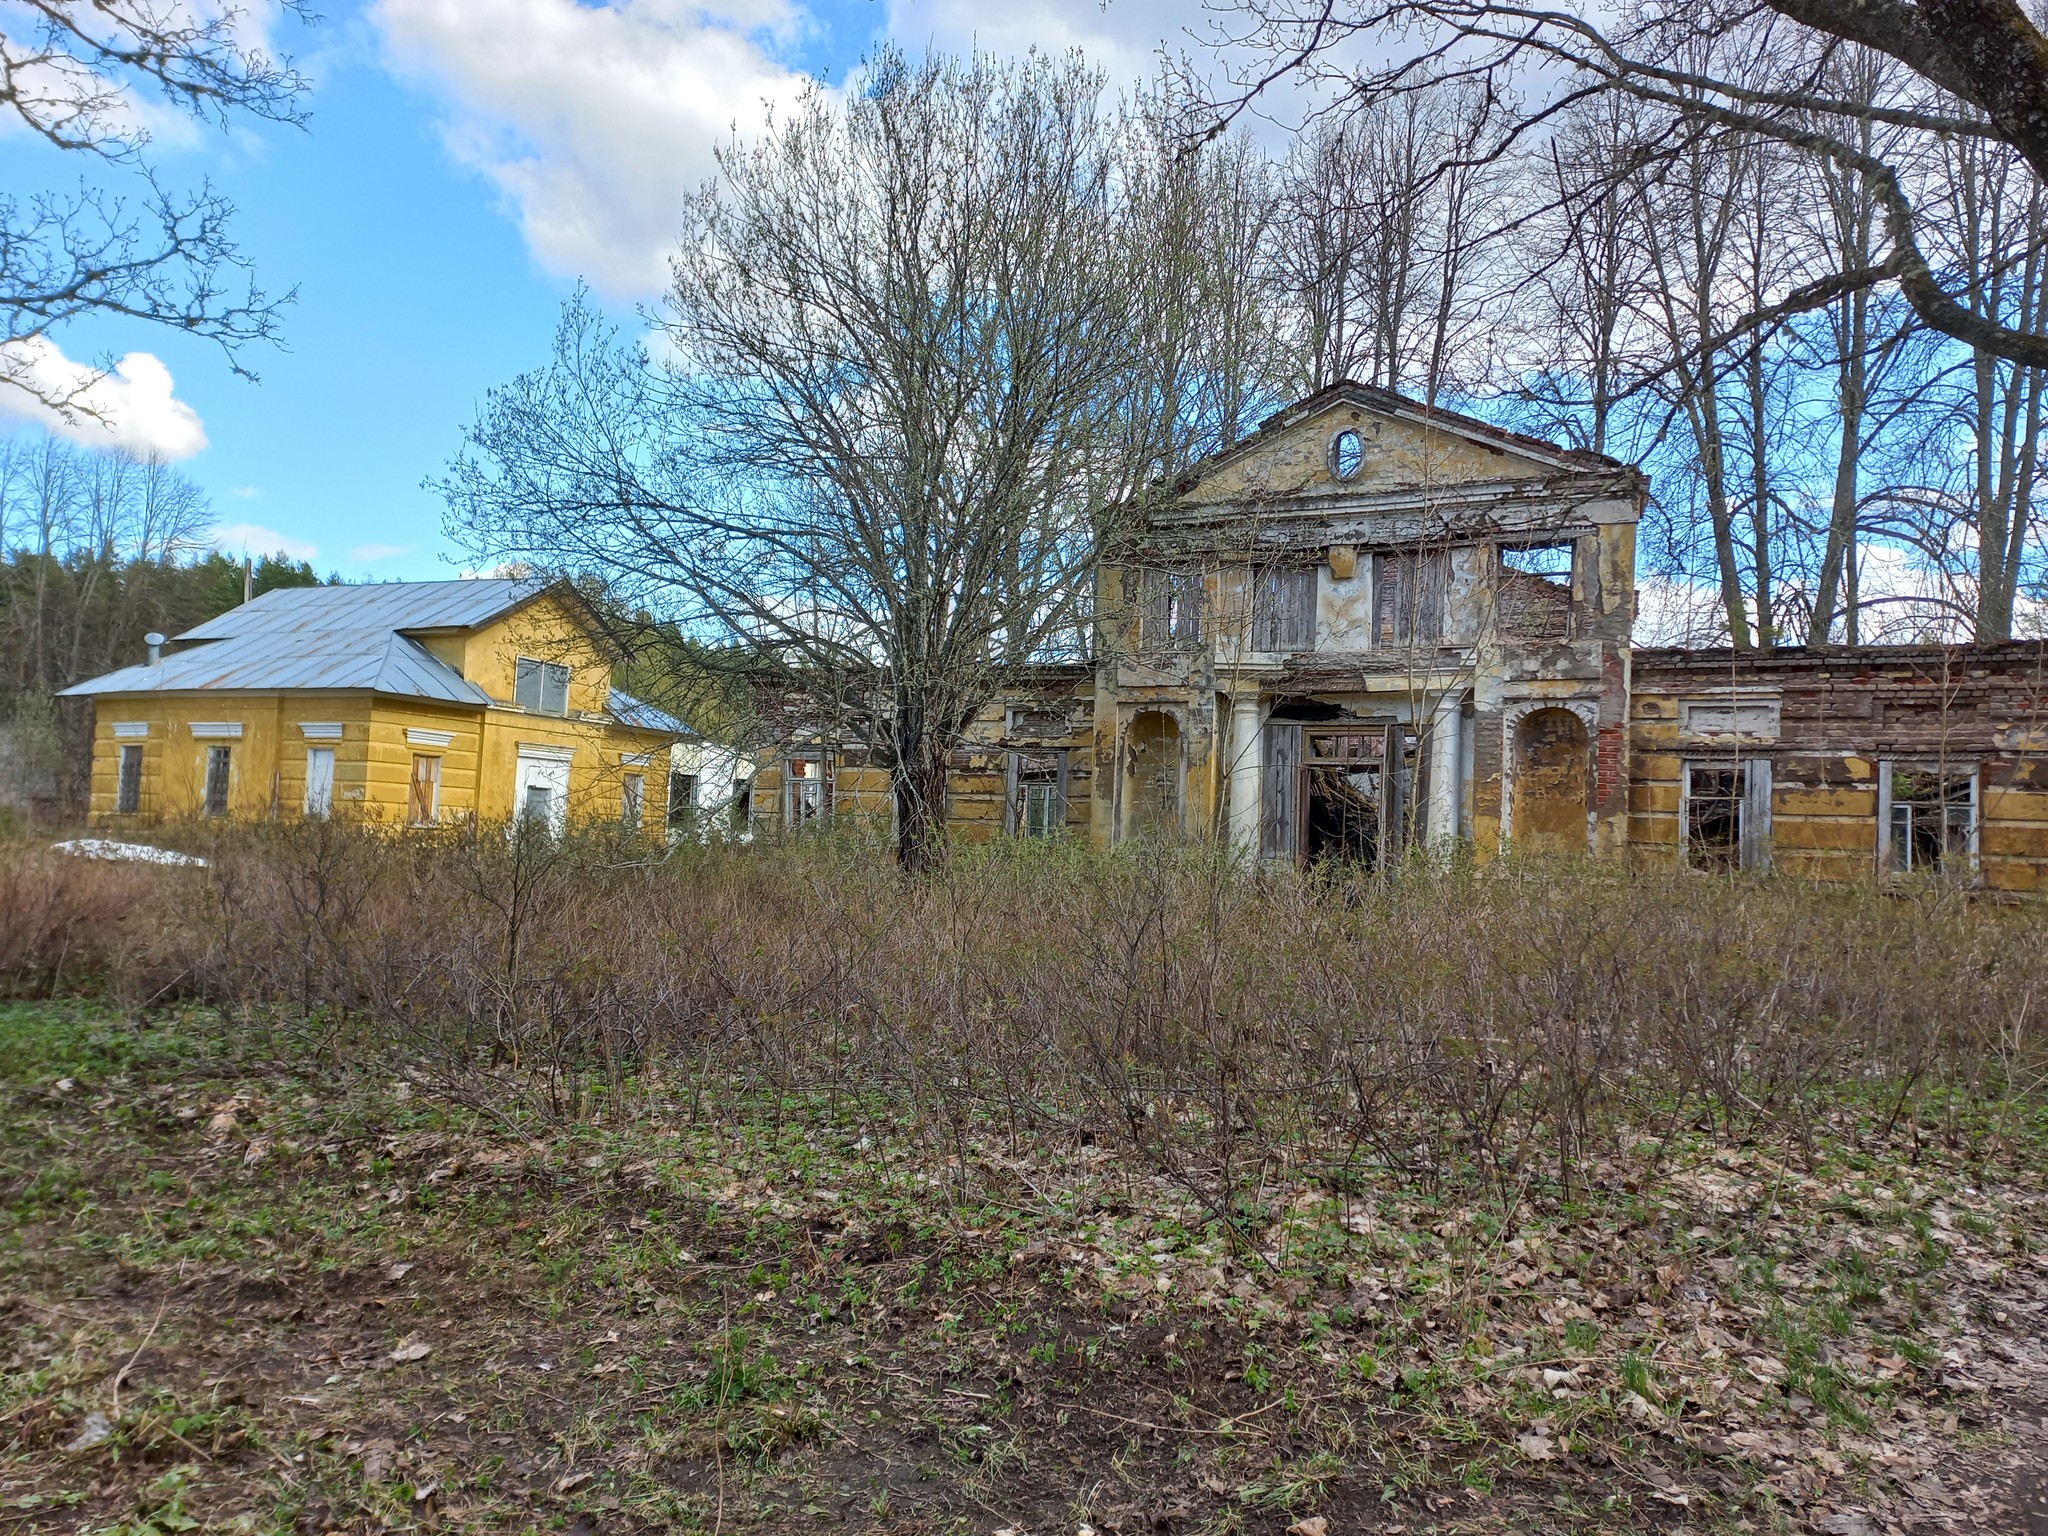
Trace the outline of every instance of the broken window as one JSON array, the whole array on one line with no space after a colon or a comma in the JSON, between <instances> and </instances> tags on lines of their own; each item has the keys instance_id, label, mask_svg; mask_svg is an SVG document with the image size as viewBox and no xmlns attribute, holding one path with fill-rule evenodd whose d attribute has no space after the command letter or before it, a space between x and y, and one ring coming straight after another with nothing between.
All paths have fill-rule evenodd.
<instances>
[{"instance_id":1,"label":"broken window","mask_svg":"<svg viewBox=\"0 0 2048 1536\"><path fill-rule=\"evenodd\" d=\"M752 780L735 776L732 786L730 805L731 828L735 834L745 834L750 830L752 818Z\"/></svg>"},{"instance_id":2,"label":"broken window","mask_svg":"<svg viewBox=\"0 0 2048 1536\"><path fill-rule=\"evenodd\" d=\"M1496 587L1496 624L1501 635L1524 640L1545 641L1569 638L1571 627L1571 598L1574 570L1574 542L1569 540L1499 547L1500 570Z\"/></svg>"},{"instance_id":3,"label":"broken window","mask_svg":"<svg viewBox=\"0 0 2048 1536\"><path fill-rule=\"evenodd\" d=\"M686 826L692 821L696 805L698 779L694 774L671 771L669 778L669 793L666 816L668 825L672 827Z\"/></svg>"},{"instance_id":4,"label":"broken window","mask_svg":"<svg viewBox=\"0 0 2048 1536\"><path fill-rule=\"evenodd\" d=\"M784 817L786 827L793 830L825 820L828 810L828 798L823 759L815 757L795 757L788 760L785 775Z\"/></svg>"},{"instance_id":5,"label":"broken window","mask_svg":"<svg viewBox=\"0 0 2048 1536\"><path fill-rule=\"evenodd\" d=\"M207 750L203 805L204 814L210 816L224 816L228 813L232 760L232 749L227 746L209 746Z\"/></svg>"},{"instance_id":6,"label":"broken window","mask_svg":"<svg viewBox=\"0 0 2048 1536\"><path fill-rule=\"evenodd\" d=\"M139 809L143 749L140 745L126 744L120 746L115 810L120 814L135 814Z\"/></svg>"},{"instance_id":7,"label":"broken window","mask_svg":"<svg viewBox=\"0 0 2048 1536\"><path fill-rule=\"evenodd\" d=\"M415 754L412 758L409 795L408 818L413 825L432 825L437 821L439 791L441 783L442 759L438 756Z\"/></svg>"},{"instance_id":8,"label":"broken window","mask_svg":"<svg viewBox=\"0 0 2048 1536\"><path fill-rule=\"evenodd\" d=\"M1063 751L1012 751L1009 756L1008 830L1014 835L1029 838L1047 838L1059 835L1066 823L1066 784L1067 754Z\"/></svg>"},{"instance_id":9,"label":"broken window","mask_svg":"<svg viewBox=\"0 0 2048 1536\"><path fill-rule=\"evenodd\" d=\"M532 712L559 716L567 713L570 669L563 665L522 657L516 661L515 678L515 703Z\"/></svg>"},{"instance_id":10,"label":"broken window","mask_svg":"<svg viewBox=\"0 0 2048 1536\"><path fill-rule=\"evenodd\" d=\"M1935 872L1967 876L1972 866L1976 836L1977 803L1975 770L1885 765L1881 782L1884 817L1883 866L1891 873Z\"/></svg>"},{"instance_id":11,"label":"broken window","mask_svg":"<svg viewBox=\"0 0 2048 1536\"><path fill-rule=\"evenodd\" d=\"M629 774L624 776L622 788L621 820L623 828L630 833L639 831L644 821L645 775Z\"/></svg>"},{"instance_id":12,"label":"broken window","mask_svg":"<svg viewBox=\"0 0 2048 1536\"><path fill-rule=\"evenodd\" d=\"M1685 765L1681 798L1682 858L1687 868L1715 871L1764 868L1768 865L1772 763L1766 758L1737 763L1693 763Z\"/></svg>"},{"instance_id":13,"label":"broken window","mask_svg":"<svg viewBox=\"0 0 2048 1536\"><path fill-rule=\"evenodd\" d=\"M1251 650L1262 652L1308 651L1314 649L1316 572L1314 567L1270 566L1261 569L1254 575Z\"/></svg>"},{"instance_id":14,"label":"broken window","mask_svg":"<svg viewBox=\"0 0 2048 1536\"><path fill-rule=\"evenodd\" d=\"M1157 652L1198 645L1202 639L1203 578L1200 572L1147 569L1142 574L1142 598L1139 645L1142 651Z\"/></svg>"},{"instance_id":15,"label":"broken window","mask_svg":"<svg viewBox=\"0 0 2048 1536\"><path fill-rule=\"evenodd\" d=\"M1445 631L1449 562L1445 551L1384 553L1375 557L1375 618L1378 644L1385 645L1436 644L1444 638Z\"/></svg>"}]
</instances>

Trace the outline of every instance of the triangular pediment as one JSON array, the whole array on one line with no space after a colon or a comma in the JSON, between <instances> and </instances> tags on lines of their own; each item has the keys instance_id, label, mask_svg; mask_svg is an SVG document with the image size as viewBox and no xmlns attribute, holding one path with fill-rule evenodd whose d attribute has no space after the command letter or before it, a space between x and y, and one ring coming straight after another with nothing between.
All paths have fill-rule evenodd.
<instances>
[{"instance_id":1,"label":"triangular pediment","mask_svg":"<svg viewBox=\"0 0 2048 1536\"><path fill-rule=\"evenodd\" d=\"M1219 503L1240 505L1409 493L1555 477L1561 473L1612 472L1622 467L1598 455L1558 447L1368 386L1340 382L1277 413L1256 432L1196 467L1176 489L1176 501L1188 507Z\"/></svg>"}]
</instances>

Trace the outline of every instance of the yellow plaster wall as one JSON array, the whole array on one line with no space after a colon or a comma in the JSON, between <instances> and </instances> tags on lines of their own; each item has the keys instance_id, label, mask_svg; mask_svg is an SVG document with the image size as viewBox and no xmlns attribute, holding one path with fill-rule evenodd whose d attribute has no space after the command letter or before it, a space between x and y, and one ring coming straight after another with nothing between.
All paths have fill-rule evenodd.
<instances>
[{"instance_id":1,"label":"yellow plaster wall","mask_svg":"<svg viewBox=\"0 0 2048 1536\"><path fill-rule=\"evenodd\" d=\"M568 707L571 715L603 713L608 707L612 681L612 661L575 607L557 596L545 595L495 622L461 636L423 642L502 706L513 707L517 661L520 656L571 667Z\"/></svg>"}]
</instances>

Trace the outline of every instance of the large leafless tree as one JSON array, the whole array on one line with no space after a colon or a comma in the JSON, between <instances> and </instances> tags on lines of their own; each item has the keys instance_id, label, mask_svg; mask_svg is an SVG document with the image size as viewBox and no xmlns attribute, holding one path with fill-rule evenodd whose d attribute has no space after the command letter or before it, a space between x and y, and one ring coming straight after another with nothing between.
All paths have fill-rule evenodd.
<instances>
[{"instance_id":1,"label":"large leafless tree","mask_svg":"<svg viewBox=\"0 0 2048 1536\"><path fill-rule=\"evenodd\" d=\"M494 394L446 485L454 535L477 552L598 574L617 593L755 661L780 667L815 709L832 700L891 772L898 848L907 867L925 866L941 840L947 760L1002 670L1085 645L1094 562L1145 485L1247 422L1242 378L1260 343L1232 270L1263 221L1261 195L1241 156L1204 167L1171 153L1154 115L1106 111L1100 78L1077 61L913 62L885 53L838 96L816 91L754 141L722 150L717 181L690 202L655 362L579 304L566 315L552 365Z\"/></svg>"}]
</instances>

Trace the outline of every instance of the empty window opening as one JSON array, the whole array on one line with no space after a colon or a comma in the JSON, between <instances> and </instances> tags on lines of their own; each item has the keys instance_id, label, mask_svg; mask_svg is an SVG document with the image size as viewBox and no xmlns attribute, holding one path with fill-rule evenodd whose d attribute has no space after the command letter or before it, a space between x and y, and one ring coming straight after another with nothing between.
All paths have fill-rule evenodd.
<instances>
[{"instance_id":1,"label":"empty window opening","mask_svg":"<svg viewBox=\"0 0 2048 1536\"><path fill-rule=\"evenodd\" d=\"M308 748L304 808L307 816L324 817L331 813L334 787L335 752L333 748Z\"/></svg>"},{"instance_id":2,"label":"empty window opening","mask_svg":"<svg viewBox=\"0 0 2048 1536\"><path fill-rule=\"evenodd\" d=\"M1057 837L1066 826L1066 753L1062 751L1010 752L1009 827L1013 835L1029 838Z\"/></svg>"},{"instance_id":3,"label":"empty window opening","mask_svg":"<svg viewBox=\"0 0 2048 1536\"><path fill-rule=\"evenodd\" d=\"M438 755L415 754L412 758L409 795L408 818L412 825L427 826L435 824L438 817L438 803L441 784L442 760Z\"/></svg>"},{"instance_id":4,"label":"empty window opening","mask_svg":"<svg viewBox=\"0 0 2048 1536\"><path fill-rule=\"evenodd\" d=\"M622 785L621 818L622 827L629 832L638 832L643 825L645 792L645 776L640 774L629 774L624 776Z\"/></svg>"},{"instance_id":5,"label":"empty window opening","mask_svg":"<svg viewBox=\"0 0 2048 1536\"><path fill-rule=\"evenodd\" d=\"M1976 776L1974 770L1944 771L1934 768L1888 768L1887 868L1893 873L1935 872L1967 875L1971 866L1976 827Z\"/></svg>"},{"instance_id":6,"label":"empty window opening","mask_svg":"<svg viewBox=\"0 0 2048 1536\"><path fill-rule=\"evenodd\" d=\"M1445 636L1449 562L1445 551L1382 554L1375 557L1375 615L1378 644L1385 645L1436 644Z\"/></svg>"},{"instance_id":7,"label":"empty window opening","mask_svg":"<svg viewBox=\"0 0 2048 1536\"><path fill-rule=\"evenodd\" d=\"M1337 432L1331 440L1329 452L1330 469L1334 477L1341 481L1351 481L1361 473L1365 465L1366 454L1362 436L1355 428L1346 428Z\"/></svg>"},{"instance_id":8,"label":"empty window opening","mask_svg":"<svg viewBox=\"0 0 2048 1536\"><path fill-rule=\"evenodd\" d=\"M1251 650L1263 652L1307 651L1314 649L1316 571L1314 567L1274 566L1259 569L1254 578Z\"/></svg>"},{"instance_id":9,"label":"empty window opening","mask_svg":"<svg viewBox=\"0 0 2048 1536\"><path fill-rule=\"evenodd\" d=\"M1691 868L1713 871L1729 871L1741 868L1742 816L1745 774L1742 767L1690 765L1687 770L1684 840L1685 863Z\"/></svg>"},{"instance_id":10,"label":"empty window opening","mask_svg":"<svg viewBox=\"0 0 2048 1536\"><path fill-rule=\"evenodd\" d=\"M787 828L796 829L825 820L828 808L827 787L822 758L796 757L788 760L785 778L784 818Z\"/></svg>"},{"instance_id":11,"label":"empty window opening","mask_svg":"<svg viewBox=\"0 0 2048 1536\"><path fill-rule=\"evenodd\" d=\"M730 802L730 823L733 833L744 834L750 830L752 818L752 783L750 779L736 777L733 781Z\"/></svg>"},{"instance_id":12,"label":"empty window opening","mask_svg":"<svg viewBox=\"0 0 2048 1536\"><path fill-rule=\"evenodd\" d=\"M666 811L667 824L672 827L688 826L694 818L697 800L698 778L693 774L676 771L669 774L669 794Z\"/></svg>"},{"instance_id":13,"label":"empty window opening","mask_svg":"<svg viewBox=\"0 0 2048 1536\"><path fill-rule=\"evenodd\" d=\"M121 814L134 814L139 810L143 748L139 745L127 744L120 747L117 782L116 811Z\"/></svg>"},{"instance_id":14,"label":"empty window opening","mask_svg":"<svg viewBox=\"0 0 2048 1536\"><path fill-rule=\"evenodd\" d=\"M1142 650L1153 652L1196 646L1201 642L1204 581L1200 572L1147 569L1142 574L1142 601L1139 644Z\"/></svg>"},{"instance_id":15,"label":"empty window opening","mask_svg":"<svg viewBox=\"0 0 2048 1536\"><path fill-rule=\"evenodd\" d=\"M515 664L515 703L531 712L558 716L567 714L570 670L567 666L520 656Z\"/></svg>"},{"instance_id":16,"label":"empty window opening","mask_svg":"<svg viewBox=\"0 0 2048 1536\"><path fill-rule=\"evenodd\" d=\"M1496 592L1497 626L1503 635L1525 640L1543 641L1569 638L1571 630L1571 596L1574 572L1574 543L1568 540L1499 548L1500 569Z\"/></svg>"},{"instance_id":17,"label":"empty window opening","mask_svg":"<svg viewBox=\"0 0 2048 1536\"><path fill-rule=\"evenodd\" d=\"M204 814L210 816L224 816L228 813L232 763L232 749L227 746L209 746L207 750L203 805Z\"/></svg>"}]
</instances>

